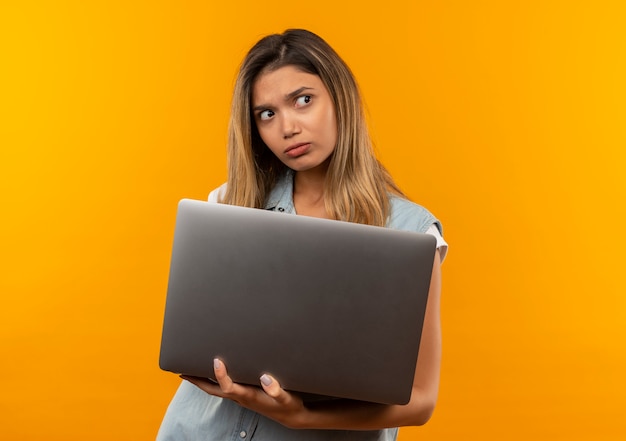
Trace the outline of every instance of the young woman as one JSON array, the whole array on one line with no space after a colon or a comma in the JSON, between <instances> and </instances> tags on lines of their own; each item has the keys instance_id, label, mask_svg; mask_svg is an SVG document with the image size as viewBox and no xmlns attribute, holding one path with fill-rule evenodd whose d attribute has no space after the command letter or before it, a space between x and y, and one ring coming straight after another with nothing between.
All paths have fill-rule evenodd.
<instances>
[{"instance_id":1,"label":"young woman","mask_svg":"<svg viewBox=\"0 0 626 441\"><path fill-rule=\"evenodd\" d=\"M227 368L221 360L214 360L216 383L186 376L168 409L159 432L158 440L345 440L395 440L398 426L423 425L431 416L437 399L441 350L439 308L440 298L440 265L448 246L442 239L440 222L425 209L407 200L374 155L365 121L358 87L350 70L329 45L316 35L304 30L289 30L284 33L265 37L252 48L244 60L237 79L232 103L228 150L228 182L210 194L209 201L434 234L438 241L425 320L410 402L405 405L384 405L344 400L333 400L305 403L297 396L282 389L279 383L268 374L261 376L258 387L236 384L229 378Z\"/></svg>"}]
</instances>

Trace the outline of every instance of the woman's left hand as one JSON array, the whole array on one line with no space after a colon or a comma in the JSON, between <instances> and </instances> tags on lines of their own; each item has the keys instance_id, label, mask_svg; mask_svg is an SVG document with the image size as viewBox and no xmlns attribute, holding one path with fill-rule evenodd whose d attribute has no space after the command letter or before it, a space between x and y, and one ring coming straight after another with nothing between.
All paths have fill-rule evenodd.
<instances>
[{"instance_id":1,"label":"woman's left hand","mask_svg":"<svg viewBox=\"0 0 626 441\"><path fill-rule=\"evenodd\" d=\"M301 398L282 389L278 381L268 374L262 375L260 379L261 388L236 383L229 377L224 363L218 359L214 359L214 370L217 384L207 379L203 378L184 375L180 377L192 383L207 393L216 396L232 400L245 407L274 420L289 428L298 428L303 426L307 410Z\"/></svg>"}]
</instances>

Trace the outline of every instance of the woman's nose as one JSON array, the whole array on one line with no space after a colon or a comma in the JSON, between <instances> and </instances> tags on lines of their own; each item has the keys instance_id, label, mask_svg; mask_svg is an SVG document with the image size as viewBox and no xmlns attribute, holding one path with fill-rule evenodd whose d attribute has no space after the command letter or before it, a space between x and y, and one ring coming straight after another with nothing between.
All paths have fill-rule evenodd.
<instances>
[{"instance_id":1,"label":"woman's nose","mask_svg":"<svg viewBox=\"0 0 626 441\"><path fill-rule=\"evenodd\" d=\"M282 124L283 138L286 139L290 138L296 134L300 133L300 129L298 121L296 117L292 115L284 114L282 120Z\"/></svg>"}]
</instances>

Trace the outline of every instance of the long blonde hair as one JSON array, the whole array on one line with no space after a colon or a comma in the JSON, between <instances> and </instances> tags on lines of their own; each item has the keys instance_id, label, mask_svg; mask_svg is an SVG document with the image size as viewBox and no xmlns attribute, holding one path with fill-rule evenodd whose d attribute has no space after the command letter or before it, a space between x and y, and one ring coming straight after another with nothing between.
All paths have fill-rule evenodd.
<instances>
[{"instance_id":1,"label":"long blonde hair","mask_svg":"<svg viewBox=\"0 0 626 441\"><path fill-rule=\"evenodd\" d=\"M255 44L245 57L239 71L234 90L229 128L228 149L228 175L227 188L221 203L257 208L262 208L271 189L286 171L286 166L276 158L260 137L251 110L251 95L253 85L260 73L276 70L285 66L293 66L302 71L319 76L333 100L338 126L337 144L331 158L324 185L324 199L327 212L334 219L380 226L384 226L390 210L389 197L390 192L403 197L402 193L381 163L376 159L366 123L358 86L348 66L324 40L309 31L296 29L265 37Z\"/></svg>"}]
</instances>

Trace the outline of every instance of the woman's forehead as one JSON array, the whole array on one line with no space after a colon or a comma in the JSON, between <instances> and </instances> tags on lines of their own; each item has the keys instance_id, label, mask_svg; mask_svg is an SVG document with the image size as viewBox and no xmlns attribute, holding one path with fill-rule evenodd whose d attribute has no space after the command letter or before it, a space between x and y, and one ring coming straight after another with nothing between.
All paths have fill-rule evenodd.
<instances>
[{"instance_id":1,"label":"woman's forehead","mask_svg":"<svg viewBox=\"0 0 626 441\"><path fill-rule=\"evenodd\" d=\"M288 98L291 93L303 87L316 89L324 86L319 76L306 72L291 65L287 65L274 70L262 71L252 84L252 96L253 106L261 102L278 100L284 98Z\"/></svg>"}]
</instances>

